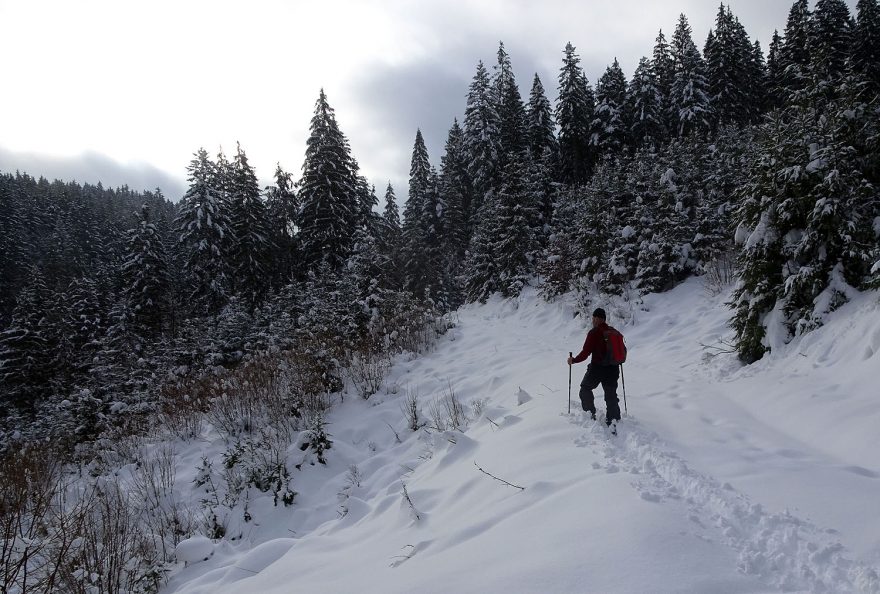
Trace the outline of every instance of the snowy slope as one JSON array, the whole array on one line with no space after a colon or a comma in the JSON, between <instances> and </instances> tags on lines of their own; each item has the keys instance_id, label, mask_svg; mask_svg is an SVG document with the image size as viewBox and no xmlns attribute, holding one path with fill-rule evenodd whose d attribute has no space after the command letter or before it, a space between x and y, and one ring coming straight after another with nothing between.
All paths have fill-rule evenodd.
<instances>
[{"instance_id":1,"label":"snowy slope","mask_svg":"<svg viewBox=\"0 0 880 594\"><path fill-rule=\"evenodd\" d=\"M428 356L396 362L384 390L367 401L350 396L331 414L329 430L335 440L326 465L307 466L293 478L300 495L294 507L254 509L254 524L241 543L216 545L210 560L192 563L173 577L166 591L183 593L290 592L766 592L787 591L880 592L880 403L875 385L880 359L880 312L876 295L866 295L835 313L825 327L744 369L728 354L704 362L700 343L710 344L727 334L723 297L707 297L696 279L667 294L649 296L625 327L610 304L611 322L626 333L630 359L625 367L628 409L616 438L580 412L576 386L587 366L574 366L571 415L567 414L568 352L580 349L587 327L568 302L546 304L529 293L517 300L469 306L460 311L458 323ZM406 390L418 392L423 413L450 387L471 412L466 431L409 431L401 407ZM351 465L357 465L360 481L352 480Z\"/></svg>"}]
</instances>

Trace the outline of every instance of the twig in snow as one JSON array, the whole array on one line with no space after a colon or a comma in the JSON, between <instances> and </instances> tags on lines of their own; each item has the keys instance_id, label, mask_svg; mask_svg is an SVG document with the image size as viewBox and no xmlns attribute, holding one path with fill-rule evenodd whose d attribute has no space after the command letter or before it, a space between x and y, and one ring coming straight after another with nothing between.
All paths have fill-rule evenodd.
<instances>
[{"instance_id":1,"label":"twig in snow","mask_svg":"<svg viewBox=\"0 0 880 594\"><path fill-rule=\"evenodd\" d=\"M497 428L500 429L500 425L488 417L483 417L488 421Z\"/></svg>"},{"instance_id":2,"label":"twig in snow","mask_svg":"<svg viewBox=\"0 0 880 594\"><path fill-rule=\"evenodd\" d=\"M414 516L416 520L420 520L420 515L416 509L412 500L407 490L405 482L403 484L403 495L405 500L409 505Z\"/></svg>"},{"instance_id":3,"label":"twig in snow","mask_svg":"<svg viewBox=\"0 0 880 594\"><path fill-rule=\"evenodd\" d=\"M494 479L499 481L509 486L516 488L520 490L525 490L525 487L518 486L498 477L493 475L489 473L483 469L474 461L474 465L483 473L489 476Z\"/></svg>"},{"instance_id":4,"label":"twig in snow","mask_svg":"<svg viewBox=\"0 0 880 594\"><path fill-rule=\"evenodd\" d=\"M701 342L700 345L703 350L707 351L706 356L711 358L721 354L732 354L737 352L736 345L723 340L719 340L719 343L723 346L707 345Z\"/></svg>"},{"instance_id":5,"label":"twig in snow","mask_svg":"<svg viewBox=\"0 0 880 594\"><path fill-rule=\"evenodd\" d=\"M390 423L385 422L387 424L394 434L396 439L396 443L402 443L401 439L399 435L390 424Z\"/></svg>"},{"instance_id":6,"label":"twig in snow","mask_svg":"<svg viewBox=\"0 0 880 594\"><path fill-rule=\"evenodd\" d=\"M546 388L552 392L555 392L553 393L560 391L557 389L555 390L551 388L545 384L542 384L542 386Z\"/></svg>"}]
</instances>

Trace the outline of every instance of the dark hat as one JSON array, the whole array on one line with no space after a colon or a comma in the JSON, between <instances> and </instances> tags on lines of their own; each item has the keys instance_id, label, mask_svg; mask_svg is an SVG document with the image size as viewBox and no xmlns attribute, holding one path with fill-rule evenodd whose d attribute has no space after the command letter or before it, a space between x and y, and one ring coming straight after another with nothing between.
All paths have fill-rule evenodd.
<instances>
[{"instance_id":1,"label":"dark hat","mask_svg":"<svg viewBox=\"0 0 880 594\"><path fill-rule=\"evenodd\" d=\"M596 308L593 313L593 317L597 317L603 319L603 320L607 319L605 310L602 308Z\"/></svg>"}]
</instances>

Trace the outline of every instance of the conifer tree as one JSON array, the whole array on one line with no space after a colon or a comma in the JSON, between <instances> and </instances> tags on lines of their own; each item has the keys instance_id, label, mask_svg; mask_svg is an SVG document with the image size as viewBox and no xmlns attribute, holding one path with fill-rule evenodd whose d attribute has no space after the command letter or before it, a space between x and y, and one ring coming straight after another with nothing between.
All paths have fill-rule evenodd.
<instances>
[{"instance_id":1,"label":"conifer tree","mask_svg":"<svg viewBox=\"0 0 880 594\"><path fill-rule=\"evenodd\" d=\"M671 49L675 71L671 94L671 103L677 136L684 136L707 131L710 126L711 112L705 63L691 37L691 29L686 18L682 13L672 39Z\"/></svg>"},{"instance_id":2,"label":"conifer tree","mask_svg":"<svg viewBox=\"0 0 880 594\"><path fill-rule=\"evenodd\" d=\"M620 152L628 142L627 125L625 118L626 79L615 57L613 64L608 67L597 83L596 92L596 105L594 118L591 127L591 135L590 142L599 156L613 155Z\"/></svg>"},{"instance_id":3,"label":"conifer tree","mask_svg":"<svg viewBox=\"0 0 880 594\"><path fill-rule=\"evenodd\" d=\"M449 231L447 217L448 213L444 197L440 190L440 180L436 168L430 167L428 182L421 218L423 245L423 256L425 264L425 277L426 282L425 295L429 296L436 305L447 310L454 299L455 290L450 275L451 268L448 264L447 244L446 239Z\"/></svg>"},{"instance_id":4,"label":"conifer tree","mask_svg":"<svg viewBox=\"0 0 880 594\"><path fill-rule=\"evenodd\" d=\"M80 378L86 377L92 367L92 361L109 326L108 322L110 305L102 287L92 278L84 277L70 282L62 297L62 332L70 349L67 365L74 376Z\"/></svg>"},{"instance_id":5,"label":"conifer tree","mask_svg":"<svg viewBox=\"0 0 880 594\"><path fill-rule=\"evenodd\" d=\"M188 168L190 186L182 200L181 211L175 222L179 236L179 243L184 254L184 274L190 289L190 299L199 311L205 313L214 313L219 311L228 299L230 290L229 269L226 258L225 250L230 233L227 216L220 197L213 184L215 177L215 168L204 149L200 149L195 155Z\"/></svg>"},{"instance_id":6,"label":"conifer tree","mask_svg":"<svg viewBox=\"0 0 880 594\"><path fill-rule=\"evenodd\" d=\"M782 106L784 99L784 86L783 69L781 59L782 38L779 36L778 31L775 30L769 47L766 66L766 71L767 75L766 82L767 106L770 109L775 109Z\"/></svg>"},{"instance_id":7,"label":"conifer tree","mask_svg":"<svg viewBox=\"0 0 880 594\"><path fill-rule=\"evenodd\" d=\"M362 175L358 175L356 184L357 200L358 206L357 229L363 229L374 238L378 237L381 220L380 216L376 211L379 201L375 191L375 186L370 185L366 178Z\"/></svg>"},{"instance_id":8,"label":"conifer tree","mask_svg":"<svg viewBox=\"0 0 880 594\"><path fill-rule=\"evenodd\" d=\"M850 14L845 2L841 0L818 0L812 15L808 45L812 70L819 80L834 82L839 81L846 71L851 45Z\"/></svg>"},{"instance_id":9,"label":"conifer tree","mask_svg":"<svg viewBox=\"0 0 880 594\"><path fill-rule=\"evenodd\" d=\"M529 175L531 168L530 155L523 150L518 158L511 160L504 172L502 185L499 190L497 198L497 212L493 222L496 226L493 235L493 251L497 258L497 287L506 298L518 295L527 282L532 272L532 265L538 249L537 231L539 227L540 215L539 187L532 184Z\"/></svg>"},{"instance_id":10,"label":"conifer tree","mask_svg":"<svg viewBox=\"0 0 880 594\"><path fill-rule=\"evenodd\" d=\"M748 89L746 95L748 99L745 110L751 124L759 121L760 117L768 107L769 99L767 67L764 59L764 55L759 42L756 40L752 47L751 58L748 63L747 72Z\"/></svg>"},{"instance_id":11,"label":"conifer tree","mask_svg":"<svg viewBox=\"0 0 880 594\"><path fill-rule=\"evenodd\" d=\"M470 236L470 227L469 214L472 190L467 169L468 162L463 133L456 119L447 137L444 154L441 160L439 191L445 205L443 214L446 232L443 238L443 251L449 267L454 271L463 259Z\"/></svg>"},{"instance_id":12,"label":"conifer tree","mask_svg":"<svg viewBox=\"0 0 880 594\"><path fill-rule=\"evenodd\" d=\"M782 87L787 95L801 90L805 87L809 72L810 54L808 46L810 34L810 14L808 0L795 0L789 13L783 40L779 54L779 67L782 73Z\"/></svg>"},{"instance_id":13,"label":"conifer tree","mask_svg":"<svg viewBox=\"0 0 880 594\"><path fill-rule=\"evenodd\" d=\"M556 115L559 128L560 175L563 182L571 184L584 184L588 178L595 160L595 153L590 147L590 127L593 119L595 107L595 97L580 66L580 58L575 52L575 47L569 43L565 46L563 64L559 76L559 92L556 109Z\"/></svg>"},{"instance_id":14,"label":"conifer tree","mask_svg":"<svg viewBox=\"0 0 880 594\"><path fill-rule=\"evenodd\" d=\"M230 205L230 225L234 241L231 255L237 291L246 305L252 309L262 301L270 282L269 263L273 247L270 238L270 229L267 223L266 207L262 199L254 170L248 162L245 152L237 144L237 152L231 168L231 177L229 181Z\"/></svg>"},{"instance_id":15,"label":"conifer tree","mask_svg":"<svg viewBox=\"0 0 880 594\"><path fill-rule=\"evenodd\" d=\"M404 210L404 218L402 227L403 255L403 267L406 289L418 296L424 296L429 285L432 272L429 268L427 227L431 224L424 219L431 199L429 195L432 191L431 168L427 151L421 131L417 130L412 154L409 184L409 195Z\"/></svg>"},{"instance_id":16,"label":"conifer tree","mask_svg":"<svg viewBox=\"0 0 880 594\"><path fill-rule=\"evenodd\" d=\"M656 80L656 84L659 95L662 118L661 122L664 133L664 138L670 137L674 134L675 126L673 118L672 97L672 87L675 77L675 65L670 47L661 29L655 41L652 63Z\"/></svg>"},{"instance_id":17,"label":"conifer tree","mask_svg":"<svg viewBox=\"0 0 880 594\"><path fill-rule=\"evenodd\" d=\"M642 56L627 90L626 113L626 120L629 124L629 135L632 145L636 147L659 145L663 135L663 116L662 99L657 85L657 81L652 62L646 58Z\"/></svg>"},{"instance_id":18,"label":"conifer tree","mask_svg":"<svg viewBox=\"0 0 880 594\"><path fill-rule=\"evenodd\" d=\"M402 242L400 214L393 187L389 181L386 189L385 198L385 205L382 216L382 223L379 241L380 250L383 254L386 267L381 281L384 288L394 290L400 290L403 286L403 276L400 269Z\"/></svg>"},{"instance_id":19,"label":"conifer tree","mask_svg":"<svg viewBox=\"0 0 880 594\"><path fill-rule=\"evenodd\" d=\"M736 239L741 248L736 268L740 280L730 306L736 309L731 323L740 357L747 362L757 360L772 346L767 339L767 324L783 323L791 337L821 324L825 316L850 298L854 289L867 288L876 247L876 229L872 227L879 212L875 183L879 162L873 139L877 133L877 110L853 99L856 94L848 82L839 101L821 105L821 114L817 105L795 104L774 115L759 131L756 154L739 197ZM780 313L772 318L767 317L774 310Z\"/></svg>"},{"instance_id":20,"label":"conifer tree","mask_svg":"<svg viewBox=\"0 0 880 594\"><path fill-rule=\"evenodd\" d=\"M546 95L541 80L536 72L534 78L526 113L528 146L535 161L540 160L544 154L545 150L549 149L551 154L554 158L558 151L558 145L555 133L555 123L551 104Z\"/></svg>"},{"instance_id":21,"label":"conifer tree","mask_svg":"<svg viewBox=\"0 0 880 594\"><path fill-rule=\"evenodd\" d=\"M750 93L755 75L753 64L755 57L753 48L744 29L729 9L722 4L717 14L714 31L710 31L710 35L705 47L706 72L708 81L708 89L713 109L715 127L730 124L743 124L752 119L750 112L752 108Z\"/></svg>"},{"instance_id":22,"label":"conifer tree","mask_svg":"<svg viewBox=\"0 0 880 594\"><path fill-rule=\"evenodd\" d=\"M267 226L269 235L269 242L274 248L270 264L270 273L274 287L281 287L288 283L296 273L296 266L298 250L295 228L299 209L299 202L291 174L286 172L277 164L274 179L275 183L265 189Z\"/></svg>"},{"instance_id":23,"label":"conifer tree","mask_svg":"<svg viewBox=\"0 0 880 594\"><path fill-rule=\"evenodd\" d=\"M465 260L462 269L462 280L463 290L467 300L472 302L476 301L483 302L492 294L500 290L498 282L498 259L495 250L495 239L494 232L498 227L497 217L499 211L497 194L490 193L477 214L476 223Z\"/></svg>"},{"instance_id":24,"label":"conifer tree","mask_svg":"<svg viewBox=\"0 0 880 594\"><path fill-rule=\"evenodd\" d=\"M646 202L641 216L643 225L641 232L643 238L639 247L637 272L634 279L642 293L665 291L673 287L684 279L688 271L688 242L693 236L682 194L677 183L677 175L672 166L676 164L667 158L660 158L654 165L654 177L659 180L659 185L656 189L655 201Z\"/></svg>"},{"instance_id":25,"label":"conifer tree","mask_svg":"<svg viewBox=\"0 0 880 594\"><path fill-rule=\"evenodd\" d=\"M19 293L10 325L0 335L0 407L8 414L12 409L31 410L42 399L51 394L56 387L55 378L57 363L56 351L59 338L53 315L57 309L56 296L48 287L43 276L36 267L31 267L27 284Z\"/></svg>"},{"instance_id":26,"label":"conifer tree","mask_svg":"<svg viewBox=\"0 0 880 594\"><path fill-rule=\"evenodd\" d=\"M880 3L876 0L859 0L857 4L857 20L853 36L853 69L857 76L867 84L866 97L880 93Z\"/></svg>"},{"instance_id":27,"label":"conifer tree","mask_svg":"<svg viewBox=\"0 0 880 594\"><path fill-rule=\"evenodd\" d=\"M476 73L469 88L464 124L465 144L470 157L469 172L473 185L473 202L471 208L472 214L478 211L487 193L492 190L497 174L497 168L501 151L500 141L499 116L489 75L483 63L479 61Z\"/></svg>"},{"instance_id":28,"label":"conifer tree","mask_svg":"<svg viewBox=\"0 0 880 594\"><path fill-rule=\"evenodd\" d=\"M526 145L526 113L513 71L510 58L505 49L501 42L497 54L498 61L494 68L493 84L498 115L499 149L498 171L503 170L508 161L516 158L520 152Z\"/></svg>"},{"instance_id":29,"label":"conifer tree","mask_svg":"<svg viewBox=\"0 0 880 594\"><path fill-rule=\"evenodd\" d=\"M152 220L149 207L145 204L137 216L137 225L128 233L128 244L121 269L124 285L124 295L133 316L134 331L143 338L154 338L168 330L170 325L171 309L170 295L171 285L165 245Z\"/></svg>"},{"instance_id":30,"label":"conifer tree","mask_svg":"<svg viewBox=\"0 0 880 594\"><path fill-rule=\"evenodd\" d=\"M356 164L350 153L349 143L337 124L334 110L330 106L322 88L317 100L314 115L311 121L300 187L300 210L298 220L300 247L305 270L318 270L324 261L332 272L345 263L351 248L358 218L357 179Z\"/></svg>"}]
</instances>

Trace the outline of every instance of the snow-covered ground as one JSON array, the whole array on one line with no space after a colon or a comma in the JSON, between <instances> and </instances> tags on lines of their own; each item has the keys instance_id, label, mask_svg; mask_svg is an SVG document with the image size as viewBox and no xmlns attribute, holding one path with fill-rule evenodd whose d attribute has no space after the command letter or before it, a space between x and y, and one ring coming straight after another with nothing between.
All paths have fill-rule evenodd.
<instances>
[{"instance_id":1,"label":"snow-covered ground","mask_svg":"<svg viewBox=\"0 0 880 594\"><path fill-rule=\"evenodd\" d=\"M880 389L880 308L876 294L862 296L831 316L826 326L746 368L728 354L707 361L703 347L729 335L724 296L709 297L695 278L667 294L648 296L625 325L609 303L610 323L624 331L630 351L625 370L628 409L616 438L609 435L601 418L604 403L599 395L600 422L589 421L581 411L576 390L587 365L575 365L571 389L572 413L568 415L568 352L580 350L587 327L565 299L549 305L528 292L516 301L495 300L461 309L456 325L427 356L396 362L381 392L366 401L351 395L331 413L329 431L334 441L326 467L319 464L295 471L293 486L300 493L293 507L256 506L243 541L205 546L204 540L183 547L190 564L175 575L165 591L191 594L321 592L505 592L880 592ZM472 417L466 431L409 431L401 406L407 390L418 393L423 414L450 388Z\"/></svg>"}]
</instances>

